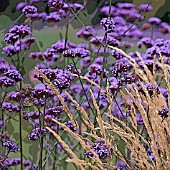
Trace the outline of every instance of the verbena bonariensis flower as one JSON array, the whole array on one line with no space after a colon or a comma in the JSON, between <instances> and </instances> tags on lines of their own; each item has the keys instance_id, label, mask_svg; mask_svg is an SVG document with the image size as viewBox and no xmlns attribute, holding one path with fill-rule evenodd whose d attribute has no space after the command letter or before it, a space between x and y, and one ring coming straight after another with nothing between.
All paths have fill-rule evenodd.
<instances>
[{"instance_id":1,"label":"verbena bonariensis flower","mask_svg":"<svg viewBox=\"0 0 170 170\"><path fill-rule=\"evenodd\" d=\"M166 34L170 33L170 25L168 23L164 22L163 21L160 25L160 29L162 33Z\"/></svg>"},{"instance_id":2,"label":"verbena bonariensis flower","mask_svg":"<svg viewBox=\"0 0 170 170\"><path fill-rule=\"evenodd\" d=\"M20 164L21 163L21 159L19 158L12 158L11 160L7 160L9 161L8 166L15 166Z\"/></svg>"},{"instance_id":3,"label":"verbena bonariensis flower","mask_svg":"<svg viewBox=\"0 0 170 170\"><path fill-rule=\"evenodd\" d=\"M64 122L64 123L68 128L74 132L77 132L77 129L76 129L71 121L66 121L68 122Z\"/></svg>"},{"instance_id":4,"label":"verbena bonariensis flower","mask_svg":"<svg viewBox=\"0 0 170 170\"><path fill-rule=\"evenodd\" d=\"M29 26L25 25L15 25L9 29L9 32L4 35L4 40L5 42L11 44L9 43L14 44L18 39L23 38L29 35L31 35L31 28Z\"/></svg>"},{"instance_id":5,"label":"verbena bonariensis flower","mask_svg":"<svg viewBox=\"0 0 170 170\"><path fill-rule=\"evenodd\" d=\"M4 73L5 77L6 75L7 77L12 79L16 81L17 82L23 80L22 76L19 72L19 71L15 69L16 70L12 69L10 69Z\"/></svg>"},{"instance_id":6,"label":"verbena bonariensis flower","mask_svg":"<svg viewBox=\"0 0 170 170\"><path fill-rule=\"evenodd\" d=\"M81 70L80 69L76 69L74 65L75 64L69 64L65 66L65 69L69 71L74 74L80 74L81 72Z\"/></svg>"},{"instance_id":7,"label":"verbena bonariensis flower","mask_svg":"<svg viewBox=\"0 0 170 170\"><path fill-rule=\"evenodd\" d=\"M46 115L52 115L56 116L62 113L63 111L63 106L54 106L56 107L48 108L46 111Z\"/></svg>"},{"instance_id":8,"label":"verbena bonariensis flower","mask_svg":"<svg viewBox=\"0 0 170 170\"><path fill-rule=\"evenodd\" d=\"M96 33L95 29L91 26L86 26L84 27L75 34L80 38L88 39L89 37L96 34Z\"/></svg>"},{"instance_id":9,"label":"verbena bonariensis flower","mask_svg":"<svg viewBox=\"0 0 170 170\"><path fill-rule=\"evenodd\" d=\"M111 7L108 6L103 6L100 10L101 13L105 14L106 16L108 16L108 14L110 14L110 16L116 16L116 13L117 13L117 8L115 6L111 5ZM110 11L109 10L110 9ZM110 12L110 13L109 13Z\"/></svg>"},{"instance_id":10,"label":"verbena bonariensis flower","mask_svg":"<svg viewBox=\"0 0 170 170\"><path fill-rule=\"evenodd\" d=\"M136 117L137 122L139 125L143 125L144 124L141 114L137 114L137 119Z\"/></svg>"},{"instance_id":11,"label":"verbena bonariensis flower","mask_svg":"<svg viewBox=\"0 0 170 170\"><path fill-rule=\"evenodd\" d=\"M149 23L152 24L159 25L161 23L161 19L157 17L150 17L148 20Z\"/></svg>"},{"instance_id":12,"label":"verbena bonariensis flower","mask_svg":"<svg viewBox=\"0 0 170 170\"><path fill-rule=\"evenodd\" d=\"M68 71L62 70L60 69L58 73L57 72L56 76L54 80L54 84L57 88L61 90L69 87L71 82L73 79L72 73Z\"/></svg>"},{"instance_id":13,"label":"verbena bonariensis flower","mask_svg":"<svg viewBox=\"0 0 170 170\"><path fill-rule=\"evenodd\" d=\"M42 127L41 126L41 130L40 128L36 128L32 130L32 132L28 135L28 139L33 141L38 140L38 139L40 136L41 134L42 136L46 135L47 131L46 128Z\"/></svg>"},{"instance_id":14,"label":"verbena bonariensis flower","mask_svg":"<svg viewBox=\"0 0 170 170\"><path fill-rule=\"evenodd\" d=\"M163 119L167 117L168 117L168 116L170 112L170 110L167 108L163 107L162 110L158 111L158 113Z\"/></svg>"},{"instance_id":15,"label":"verbena bonariensis flower","mask_svg":"<svg viewBox=\"0 0 170 170\"><path fill-rule=\"evenodd\" d=\"M153 7L149 4L140 4L139 7L138 7L141 12L145 12L143 11L148 12L153 10Z\"/></svg>"},{"instance_id":16,"label":"verbena bonariensis flower","mask_svg":"<svg viewBox=\"0 0 170 170\"><path fill-rule=\"evenodd\" d=\"M105 159L110 157L110 153L108 147L105 143L104 141L95 141L92 145L91 143L91 147L96 153L99 157L101 159ZM94 157L94 156L90 151L86 151L84 154L87 156L85 157Z\"/></svg>"},{"instance_id":17,"label":"verbena bonariensis flower","mask_svg":"<svg viewBox=\"0 0 170 170\"><path fill-rule=\"evenodd\" d=\"M37 7L36 7L32 5L29 5L25 6L22 10L22 12L27 16L29 16L30 15L31 17L31 14L37 13Z\"/></svg>"},{"instance_id":18,"label":"verbena bonariensis flower","mask_svg":"<svg viewBox=\"0 0 170 170\"><path fill-rule=\"evenodd\" d=\"M151 162L152 161L156 162L156 159L151 149L149 147L147 150L148 158Z\"/></svg>"},{"instance_id":19,"label":"verbena bonariensis flower","mask_svg":"<svg viewBox=\"0 0 170 170\"><path fill-rule=\"evenodd\" d=\"M50 8L54 10L58 10L62 8L64 5L64 1L62 0L48 0L48 3L47 3Z\"/></svg>"},{"instance_id":20,"label":"verbena bonariensis flower","mask_svg":"<svg viewBox=\"0 0 170 170\"><path fill-rule=\"evenodd\" d=\"M58 70L54 69L56 70L52 69L48 68L50 69L40 69L43 74L51 81L53 81L56 77L56 71ZM41 81L43 81L43 79L39 74L35 74L34 77ZM57 71L57 73L58 73L58 72Z\"/></svg>"},{"instance_id":21,"label":"verbena bonariensis flower","mask_svg":"<svg viewBox=\"0 0 170 170\"><path fill-rule=\"evenodd\" d=\"M8 99L11 100L18 102L22 99L26 97L26 95L24 93L20 92L10 91L12 92L8 93Z\"/></svg>"},{"instance_id":22,"label":"verbena bonariensis flower","mask_svg":"<svg viewBox=\"0 0 170 170\"><path fill-rule=\"evenodd\" d=\"M9 152L16 152L20 150L17 144L16 143L16 142L8 140L9 141L4 142L3 145L4 146L7 148Z\"/></svg>"},{"instance_id":23,"label":"verbena bonariensis flower","mask_svg":"<svg viewBox=\"0 0 170 170\"><path fill-rule=\"evenodd\" d=\"M126 164L122 161L118 161L117 160L116 165L118 169L116 170L127 170Z\"/></svg>"},{"instance_id":24,"label":"verbena bonariensis flower","mask_svg":"<svg viewBox=\"0 0 170 170\"><path fill-rule=\"evenodd\" d=\"M8 76L3 76L1 77L0 78L0 84L1 88L3 85L4 87L15 86L16 82L12 79L7 77Z\"/></svg>"},{"instance_id":25,"label":"verbena bonariensis flower","mask_svg":"<svg viewBox=\"0 0 170 170\"><path fill-rule=\"evenodd\" d=\"M12 45L9 45L3 48L3 54L4 54L9 57L13 56L14 55L19 53L21 51L19 50L14 46Z\"/></svg>"},{"instance_id":26,"label":"verbena bonariensis flower","mask_svg":"<svg viewBox=\"0 0 170 170\"><path fill-rule=\"evenodd\" d=\"M120 2L115 5L120 9L131 9L135 8L135 4L127 2Z\"/></svg>"},{"instance_id":27,"label":"verbena bonariensis flower","mask_svg":"<svg viewBox=\"0 0 170 170\"><path fill-rule=\"evenodd\" d=\"M147 48L149 48L153 46L154 45L154 41L149 37L145 37L143 38L139 41L138 41L137 45L140 49L142 46L143 45Z\"/></svg>"},{"instance_id":28,"label":"verbena bonariensis flower","mask_svg":"<svg viewBox=\"0 0 170 170\"><path fill-rule=\"evenodd\" d=\"M10 112L19 112L20 111L20 107L16 105L11 104L13 103L7 102L3 102L2 107L3 110L6 110Z\"/></svg>"},{"instance_id":29,"label":"verbena bonariensis flower","mask_svg":"<svg viewBox=\"0 0 170 170\"><path fill-rule=\"evenodd\" d=\"M50 89L43 84L37 84L32 91L32 96L37 99L41 99L39 98L44 99L45 99L49 98L53 96L53 92L50 90L52 89Z\"/></svg>"},{"instance_id":30,"label":"verbena bonariensis flower","mask_svg":"<svg viewBox=\"0 0 170 170\"><path fill-rule=\"evenodd\" d=\"M100 22L101 26L102 26L106 33L110 33L114 31L115 27L115 23L113 19L109 17L107 18L103 18Z\"/></svg>"}]
</instances>

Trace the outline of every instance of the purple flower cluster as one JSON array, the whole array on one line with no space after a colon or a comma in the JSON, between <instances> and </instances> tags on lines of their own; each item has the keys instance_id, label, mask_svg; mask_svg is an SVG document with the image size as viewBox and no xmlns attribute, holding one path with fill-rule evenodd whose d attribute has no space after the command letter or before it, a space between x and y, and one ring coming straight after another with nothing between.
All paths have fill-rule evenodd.
<instances>
[{"instance_id":1,"label":"purple flower cluster","mask_svg":"<svg viewBox=\"0 0 170 170\"><path fill-rule=\"evenodd\" d=\"M68 71L60 69L54 69L56 70L48 69L44 69L40 70L44 73L42 74L45 74L47 77L48 78L52 81L53 81L54 85L59 89L61 89L59 90L65 89L69 87L71 82L73 79L72 73ZM42 80L41 76L37 74L34 76L40 80Z\"/></svg>"},{"instance_id":2,"label":"purple flower cluster","mask_svg":"<svg viewBox=\"0 0 170 170\"><path fill-rule=\"evenodd\" d=\"M37 13L37 8L35 6L31 5L28 5L26 6L22 9L22 11L27 17L30 15Z\"/></svg>"},{"instance_id":3,"label":"purple flower cluster","mask_svg":"<svg viewBox=\"0 0 170 170\"><path fill-rule=\"evenodd\" d=\"M41 136L39 135L44 136L45 136L47 132L46 128L43 127L39 128L40 127L33 129L31 133L28 135L28 139L33 141L38 140L38 138Z\"/></svg>"},{"instance_id":4,"label":"purple flower cluster","mask_svg":"<svg viewBox=\"0 0 170 170\"><path fill-rule=\"evenodd\" d=\"M95 141L92 145L91 143L91 147L96 153L99 157L101 159L105 159L110 157L110 153L108 147L105 143L104 141ZM86 157L94 157L94 155L89 151L87 151L84 153Z\"/></svg>"},{"instance_id":5,"label":"purple flower cluster","mask_svg":"<svg viewBox=\"0 0 170 170\"><path fill-rule=\"evenodd\" d=\"M14 26L10 28L8 33L6 33L4 37L4 41L9 44L14 44L16 41L29 35L31 35L31 28L26 25L14 25Z\"/></svg>"},{"instance_id":6,"label":"purple flower cluster","mask_svg":"<svg viewBox=\"0 0 170 170\"><path fill-rule=\"evenodd\" d=\"M11 44L13 45L9 45L3 48L3 54L10 57L21 52L21 50L28 50L32 44L33 43L35 42L35 37L30 37L26 38L26 36L28 36L32 34L31 29L29 26L25 25L13 25L9 30L9 32L4 35L4 40L7 44Z\"/></svg>"},{"instance_id":7,"label":"purple flower cluster","mask_svg":"<svg viewBox=\"0 0 170 170\"><path fill-rule=\"evenodd\" d=\"M11 104L13 103L7 102L3 102L2 107L2 109L7 111L10 112L19 112L20 110L19 106L15 105Z\"/></svg>"},{"instance_id":8,"label":"purple flower cluster","mask_svg":"<svg viewBox=\"0 0 170 170\"><path fill-rule=\"evenodd\" d=\"M9 141L4 142L3 145L4 146L8 149L9 152L16 152L20 150L17 144L13 141L7 140Z\"/></svg>"},{"instance_id":9,"label":"purple flower cluster","mask_svg":"<svg viewBox=\"0 0 170 170\"><path fill-rule=\"evenodd\" d=\"M101 26L102 26L106 33L110 33L114 31L115 27L115 23L113 19L111 18L103 18L100 22Z\"/></svg>"},{"instance_id":10,"label":"purple flower cluster","mask_svg":"<svg viewBox=\"0 0 170 170\"><path fill-rule=\"evenodd\" d=\"M170 110L167 108L163 107L162 110L161 110L157 113L163 118L169 117L168 116L170 112Z\"/></svg>"}]
</instances>

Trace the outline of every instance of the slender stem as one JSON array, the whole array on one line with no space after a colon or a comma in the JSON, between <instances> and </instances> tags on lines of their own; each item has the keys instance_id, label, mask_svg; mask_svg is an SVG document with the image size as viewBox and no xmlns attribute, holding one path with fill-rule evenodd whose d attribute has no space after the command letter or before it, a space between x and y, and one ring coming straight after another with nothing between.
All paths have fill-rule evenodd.
<instances>
[{"instance_id":1,"label":"slender stem","mask_svg":"<svg viewBox=\"0 0 170 170\"><path fill-rule=\"evenodd\" d=\"M81 85L84 93L87 101L91 110L94 115L95 115L93 109L92 109L87 95L85 90L81 79L79 73L78 75L80 82ZM73 58L72 59L73 63L76 70L77 73L78 71L78 70L76 66L76 64Z\"/></svg>"},{"instance_id":2,"label":"slender stem","mask_svg":"<svg viewBox=\"0 0 170 170\"><path fill-rule=\"evenodd\" d=\"M23 170L23 156L22 158L23 152L22 139L22 109L20 110L19 119L19 124L20 138L20 151L21 165L21 170Z\"/></svg>"}]
</instances>

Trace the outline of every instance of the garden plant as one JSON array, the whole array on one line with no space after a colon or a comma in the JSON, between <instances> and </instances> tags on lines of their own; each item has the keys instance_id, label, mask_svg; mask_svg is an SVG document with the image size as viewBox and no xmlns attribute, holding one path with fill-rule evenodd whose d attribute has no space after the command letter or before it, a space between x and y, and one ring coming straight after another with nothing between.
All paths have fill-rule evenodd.
<instances>
[{"instance_id":1,"label":"garden plant","mask_svg":"<svg viewBox=\"0 0 170 170\"><path fill-rule=\"evenodd\" d=\"M20 16L14 21L8 22L7 26L0 30L1 45L0 66L0 169L23 170L170 170L170 40L170 24L159 17L149 15L154 9L154 3L162 0L152 0L138 4L126 1L96 0L96 8L90 13L92 6L87 7L88 1L64 0L28 0L15 4L15 11L20 12ZM91 18L99 18L95 21Z\"/></svg>"}]
</instances>

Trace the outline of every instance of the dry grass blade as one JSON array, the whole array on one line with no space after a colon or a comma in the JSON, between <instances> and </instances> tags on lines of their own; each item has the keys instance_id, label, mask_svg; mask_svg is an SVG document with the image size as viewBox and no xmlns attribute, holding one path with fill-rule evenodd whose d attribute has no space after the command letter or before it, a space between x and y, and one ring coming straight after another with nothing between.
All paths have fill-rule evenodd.
<instances>
[{"instance_id":1,"label":"dry grass blade","mask_svg":"<svg viewBox=\"0 0 170 170\"><path fill-rule=\"evenodd\" d=\"M99 157L89 145L87 145L80 135L77 134L72 131L64 124L55 119L52 119L52 121L56 123L60 126L66 131L74 137L74 139L76 139L81 145L85 150L89 150L94 156L95 158L92 160L98 163L99 165L99 166L103 167L103 163L102 162L99 158Z\"/></svg>"},{"instance_id":2,"label":"dry grass blade","mask_svg":"<svg viewBox=\"0 0 170 170\"><path fill-rule=\"evenodd\" d=\"M99 168L95 166L90 163L83 160L72 159L68 159L65 161L73 163L78 164L92 168L92 170L101 170Z\"/></svg>"},{"instance_id":3,"label":"dry grass blade","mask_svg":"<svg viewBox=\"0 0 170 170\"><path fill-rule=\"evenodd\" d=\"M75 154L69 147L61 138L57 133L50 128L48 127L45 128L49 131L49 132L53 134L53 135L57 140L63 148L74 160L74 162L73 163L77 166L81 168L81 170L85 170L83 166L81 166L83 165L79 163L79 159L78 158Z\"/></svg>"},{"instance_id":4,"label":"dry grass blade","mask_svg":"<svg viewBox=\"0 0 170 170\"><path fill-rule=\"evenodd\" d=\"M121 53L125 58L129 60L128 62L134 67L136 75L137 73L138 75L141 79L143 79L144 82L147 83L150 81L148 80L147 76L144 76L145 74L142 69L141 69L137 63L132 57L128 55L122 50L118 48L110 46L108 46L108 47L117 51Z\"/></svg>"},{"instance_id":5,"label":"dry grass blade","mask_svg":"<svg viewBox=\"0 0 170 170\"><path fill-rule=\"evenodd\" d=\"M77 110L78 110L83 114L86 121L85 122L91 129L94 134L96 134L96 131L94 126L89 117L87 113L84 109L84 108L81 107L77 101L73 99L73 98L69 93L65 91L65 92L73 103Z\"/></svg>"},{"instance_id":6,"label":"dry grass blade","mask_svg":"<svg viewBox=\"0 0 170 170\"><path fill-rule=\"evenodd\" d=\"M92 97L93 104L97 112L97 120L100 130L101 135L102 135L105 140L105 143L107 143L106 136L106 132L104 128L103 122L100 111L99 106L98 106L95 98L93 93L91 89L90 88L90 92Z\"/></svg>"},{"instance_id":7,"label":"dry grass blade","mask_svg":"<svg viewBox=\"0 0 170 170\"><path fill-rule=\"evenodd\" d=\"M100 91L100 92L105 93L105 92L98 84L91 80L87 77L83 76L81 76L79 77L83 80L85 80L89 82L93 85L97 87ZM78 77L78 75L74 74L72 74L76 77Z\"/></svg>"},{"instance_id":8,"label":"dry grass blade","mask_svg":"<svg viewBox=\"0 0 170 170\"><path fill-rule=\"evenodd\" d=\"M75 127L78 129L79 129L78 123L74 120L73 115L70 111L66 104L65 103L64 99L63 98L59 93L58 91L55 87L50 81L41 71L40 69L39 71L39 69L35 67L35 68L42 77L48 87L51 87L49 88L53 91L54 95L55 93L56 95L60 101L62 105L64 110L67 114L70 119Z\"/></svg>"}]
</instances>

